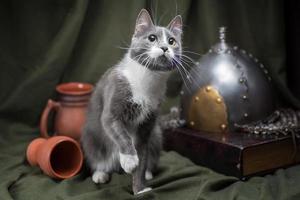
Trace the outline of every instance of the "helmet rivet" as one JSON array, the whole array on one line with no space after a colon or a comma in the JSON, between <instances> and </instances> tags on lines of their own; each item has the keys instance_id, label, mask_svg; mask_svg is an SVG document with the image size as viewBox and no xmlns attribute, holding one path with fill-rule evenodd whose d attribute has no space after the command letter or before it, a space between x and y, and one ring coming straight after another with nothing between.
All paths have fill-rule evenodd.
<instances>
[{"instance_id":1,"label":"helmet rivet","mask_svg":"<svg viewBox=\"0 0 300 200\"><path fill-rule=\"evenodd\" d=\"M244 95L241 97L245 100L248 98L246 97L248 96Z\"/></svg>"},{"instance_id":2,"label":"helmet rivet","mask_svg":"<svg viewBox=\"0 0 300 200\"><path fill-rule=\"evenodd\" d=\"M223 131L224 130L227 128L226 124L221 124L220 127Z\"/></svg>"},{"instance_id":3,"label":"helmet rivet","mask_svg":"<svg viewBox=\"0 0 300 200\"><path fill-rule=\"evenodd\" d=\"M264 65L262 64L260 64L260 68L264 68Z\"/></svg>"},{"instance_id":4,"label":"helmet rivet","mask_svg":"<svg viewBox=\"0 0 300 200\"><path fill-rule=\"evenodd\" d=\"M219 105L222 101L221 98L217 98L216 100L218 104L219 102Z\"/></svg>"},{"instance_id":5,"label":"helmet rivet","mask_svg":"<svg viewBox=\"0 0 300 200\"><path fill-rule=\"evenodd\" d=\"M190 121L190 125L193 126L195 125L194 121Z\"/></svg>"},{"instance_id":6,"label":"helmet rivet","mask_svg":"<svg viewBox=\"0 0 300 200\"><path fill-rule=\"evenodd\" d=\"M195 98L195 101L199 101L199 97L197 95Z\"/></svg>"},{"instance_id":7,"label":"helmet rivet","mask_svg":"<svg viewBox=\"0 0 300 200\"><path fill-rule=\"evenodd\" d=\"M207 92L210 92L211 91L211 87L209 86L207 86L206 89Z\"/></svg>"},{"instance_id":8,"label":"helmet rivet","mask_svg":"<svg viewBox=\"0 0 300 200\"><path fill-rule=\"evenodd\" d=\"M244 117L247 118L248 117L248 113L244 113Z\"/></svg>"}]
</instances>

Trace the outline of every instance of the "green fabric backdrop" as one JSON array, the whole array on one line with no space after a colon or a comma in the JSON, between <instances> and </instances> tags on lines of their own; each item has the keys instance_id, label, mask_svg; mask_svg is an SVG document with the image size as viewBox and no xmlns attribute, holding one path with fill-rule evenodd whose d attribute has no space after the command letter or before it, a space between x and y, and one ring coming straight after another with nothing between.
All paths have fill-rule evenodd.
<instances>
[{"instance_id":1,"label":"green fabric backdrop","mask_svg":"<svg viewBox=\"0 0 300 200\"><path fill-rule=\"evenodd\" d=\"M55 87L58 83L72 81L82 81L95 83L107 68L118 62L126 51L119 48L128 46L137 14L141 8L145 7L152 10L156 22L165 25L177 14L183 15L184 23L184 47L188 50L203 54L218 40L218 27L224 25L228 27L228 40L253 54L268 67L272 74L281 97L292 106L300 108L300 103L289 91L286 78L285 29L283 0L261 0L243 1L239 0L223 1L218 0L180 1L155 1L137 0L133 1L99 0L32 0L26 1L9 0L0 2L0 152L0 198L5 200L16 199L24 200L59 199L182 199L300 199L300 188L297 183L300 179L300 167L296 166L285 170L279 170L273 175L253 178L246 182L241 182L234 178L221 175L210 170L193 164L186 159L173 152L163 153L158 174L150 183L154 190L145 196L132 197L131 192L131 184L129 175L114 175L111 182L107 185L95 186L92 182L87 170L83 170L79 175L69 180L55 181L41 174L40 169L29 167L25 160L25 149L30 140L38 136L38 127L40 115L48 99L55 98ZM168 93L170 97L166 103L165 109L178 102L177 93L181 84L179 74L173 74ZM190 54L193 58L198 59L200 57Z\"/></svg>"}]
</instances>

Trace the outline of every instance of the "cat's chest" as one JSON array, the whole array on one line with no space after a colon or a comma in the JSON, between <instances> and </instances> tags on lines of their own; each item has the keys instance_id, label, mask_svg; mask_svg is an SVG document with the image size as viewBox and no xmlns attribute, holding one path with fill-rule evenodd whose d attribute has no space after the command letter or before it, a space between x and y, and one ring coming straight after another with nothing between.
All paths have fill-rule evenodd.
<instances>
[{"instance_id":1,"label":"cat's chest","mask_svg":"<svg viewBox=\"0 0 300 200\"><path fill-rule=\"evenodd\" d=\"M158 110L160 105L163 98L163 94L159 95L155 94L155 95L146 91L142 91L141 92L142 88L132 88L132 96L130 100L134 106L136 111L136 115L133 121L139 124L146 120L148 117L150 115Z\"/></svg>"},{"instance_id":2,"label":"cat's chest","mask_svg":"<svg viewBox=\"0 0 300 200\"><path fill-rule=\"evenodd\" d=\"M166 83L167 77L164 75L158 74L147 69L137 63L133 62L130 65L123 67L120 71L127 81L130 88L131 94L130 101L138 106L139 109L138 121L142 121L149 113L154 112L158 109L164 97L165 92L166 88Z\"/></svg>"},{"instance_id":3,"label":"cat's chest","mask_svg":"<svg viewBox=\"0 0 300 200\"><path fill-rule=\"evenodd\" d=\"M147 81L140 81L140 83L132 84L130 84L130 87L132 95L131 100L135 103L141 106L142 109L147 110L156 110L159 106L164 96L164 92L165 90L163 85L161 88L154 86L158 84Z\"/></svg>"}]
</instances>

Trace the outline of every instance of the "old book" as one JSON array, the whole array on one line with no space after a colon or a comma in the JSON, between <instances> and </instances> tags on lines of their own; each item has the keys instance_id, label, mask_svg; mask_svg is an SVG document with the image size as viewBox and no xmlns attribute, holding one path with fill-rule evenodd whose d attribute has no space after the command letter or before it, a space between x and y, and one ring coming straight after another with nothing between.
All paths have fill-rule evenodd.
<instances>
[{"instance_id":1,"label":"old book","mask_svg":"<svg viewBox=\"0 0 300 200\"><path fill-rule=\"evenodd\" d=\"M255 175L270 173L276 169L293 165L300 162L300 153L299 149L295 147L291 136L286 136L256 135L244 133L228 133L224 134L200 132L186 128L177 128L179 129L168 130L164 132L165 142L164 146L166 150L173 150L189 158L196 163L210 168L218 172L228 175L235 176L242 179Z\"/></svg>"}]
</instances>

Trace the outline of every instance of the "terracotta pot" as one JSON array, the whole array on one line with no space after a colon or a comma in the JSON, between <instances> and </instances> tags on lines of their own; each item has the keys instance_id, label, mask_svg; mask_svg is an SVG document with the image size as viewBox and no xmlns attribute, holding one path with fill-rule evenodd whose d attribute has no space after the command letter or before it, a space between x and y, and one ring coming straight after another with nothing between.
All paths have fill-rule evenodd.
<instances>
[{"instance_id":1,"label":"terracotta pot","mask_svg":"<svg viewBox=\"0 0 300 200\"><path fill-rule=\"evenodd\" d=\"M48 132L47 130L48 116L51 111L56 111L55 119L54 124L54 130L56 134L68 136L73 138L79 141L81 134L81 130L86 118L86 111L87 105L91 95L93 88L92 84L72 82L68 83L61 84L56 87L56 91L58 92L58 101L54 101L50 99L42 114L40 122L40 127L41 135L46 138L49 138Z\"/></svg>"},{"instance_id":2,"label":"terracotta pot","mask_svg":"<svg viewBox=\"0 0 300 200\"><path fill-rule=\"evenodd\" d=\"M69 178L75 175L80 171L82 165L83 159L83 155L79 143L73 139L65 136L54 136L49 139L39 138L32 141L27 148L26 154L28 162L32 165L37 165L41 168L43 172L51 177L56 178L62 179Z\"/></svg>"}]
</instances>

